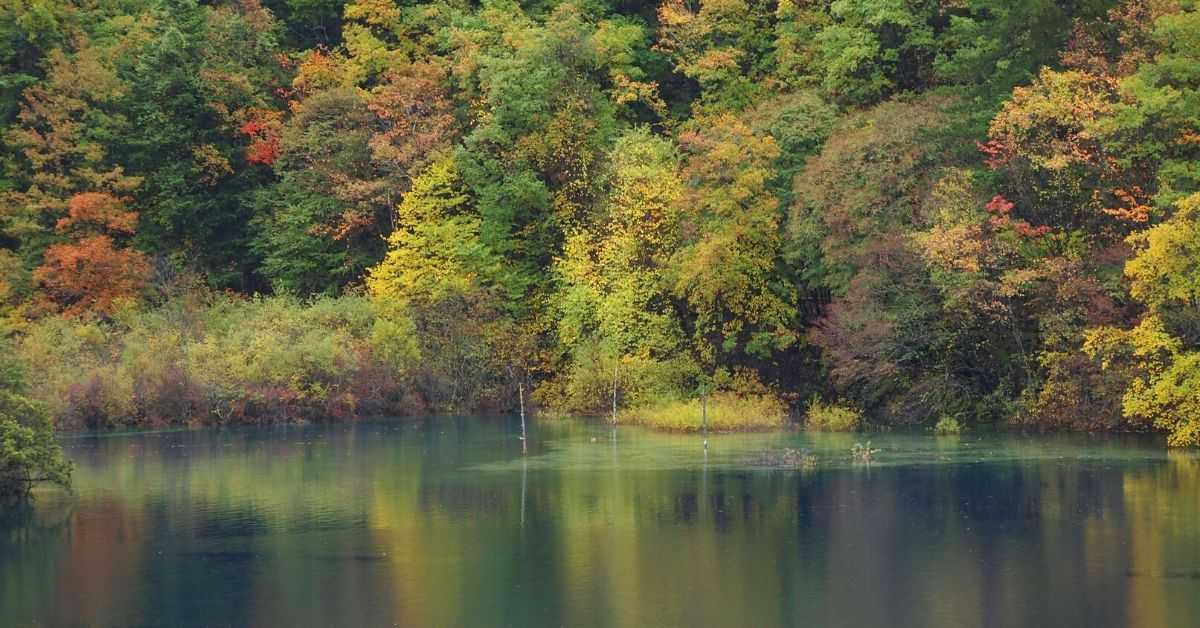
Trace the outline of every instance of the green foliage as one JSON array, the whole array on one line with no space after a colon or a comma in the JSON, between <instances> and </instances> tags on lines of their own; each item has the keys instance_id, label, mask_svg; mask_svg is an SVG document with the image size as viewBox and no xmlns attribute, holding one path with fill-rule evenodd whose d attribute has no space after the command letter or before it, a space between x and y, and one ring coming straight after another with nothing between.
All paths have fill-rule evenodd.
<instances>
[{"instance_id":1,"label":"green foliage","mask_svg":"<svg viewBox=\"0 0 1200 628\"><path fill-rule=\"evenodd\" d=\"M116 313L110 322L50 317L36 323L21 340L16 350L40 385L33 393L47 404L61 426L78 428L135 425L213 424L247 421L295 421L413 410L402 392L406 385L405 373L376 355L371 344L375 314L365 297L345 297L304 303L288 297L244 299L203 292L189 292L174 297L158 308L130 308Z\"/></svg>"},{"instance_id":2,"label":"green foliage","mask_svg":"<svg viewBox=\"0 0 1200 628\"><path fill-rule=\"evenodd\" d=\"M569 362L559 405L585 410L605 398L594 389L611 388L614 371L623 382L626 396L634 402L648 391L682 386L681 376L689 370L684 333L670 298L667 280L671 253L678 248L677 231L683 187L678 175L678 159L670 143L641 129L624 134L615 144L611 158L610 191L604 203L605 212L597 223L568 237L563 254L554 267L560 284L554 298L558 313L557 336Z\"/></svg>"},{"instance_id":3,"label":"green foliage","mask_svg":"<svg viewBox=\"0 0 1200 628\"><path fill-rule=\"evenodd\" d=\"M1157 164L1158 205L1165 207L1200 189L1200 174L1195 163L1200 159L1200 117L1200 35L1200 9L1192 2L1180 2L1180 10L1163 14L1155 19L1146 44L1148 56L1154 55L1119 83L1124 100L1116 107L1112 117L1099 123L1102 132L1112 136L1121 162L1135 164L1149 160Z\"/></svg>"},{"instance_id":4,"label":"green foliage","mask_svg":"<svg viewBox=\"0 0 1200 628\"><path fill-rule=\"evenodd\" d=\"M0 500L27 497L34 484L46 482L69 488L72 466L65 459L56 439L52 422L45 407L26 396L25 376L20 365L13 361L11 347L5 343L0 361Z\"/></svg>"},{"instance_id":5,"label":"green foliage","mask_svg":"<svg viewBox=\"0 0 1200 628\"><path fill-rule=\"evenodd\" d=\"M821 84L823 89L832 99L853 104L870 104L897 90L911 89L928 83L935 48L934 33L928 18L931 3L905 0L881 0L874 2L862 2L854 0L836 0L830 4L830 12L836 22L818 33L817 40L823 73Z\"/></svg>"},{"instance_id":6,"label":"green foliage","mask_svg":"<svg viewBox=\"0 0 1200 628\"><path fill-rule=\"evenodd\" d=\"M943 415L936 423L933 428L934 433L938 435L956 435L962 432L963 428L958 419L953 416L947 415Z\"/></svg>"},{"instance_id":7,"label":"green foliage","mask_svg":"<svg viewBox=\"0 0 1200 628\"><path fill-rule=\"evenodd\" d=\"M938 76L956 83L981 86L992 96L1003 96L1013 87L1029 81L1040 68L1053 64L1071 35L1074 20L1082 22L1104 18L1104 12L1115 3L1107 0L1064 3L1051 0L1020 0L998 3L987 0L969 0L957 4L957 10L948 11L948 26L939 37L939 52L935 67Z\"/></svg>"},{"instance_id":8,"label":"green foliage","mask_svg":"<svg viewBox=\"0 0 1200 628\"><path fill-rule=\"evenodd\" d=\"M359 93L345 88L318 92L303 101L280 135L280 153L273 163L280 180L259 196L258 234L254 248L262 257L261 271L277 290L296 294L333 293L360 279L364 270L379 260L381 253L380 218L375 214L391 212L349 202L345 197L351 182L372 171L368 142L375 119Z\"/></svg>"}]
</instances>

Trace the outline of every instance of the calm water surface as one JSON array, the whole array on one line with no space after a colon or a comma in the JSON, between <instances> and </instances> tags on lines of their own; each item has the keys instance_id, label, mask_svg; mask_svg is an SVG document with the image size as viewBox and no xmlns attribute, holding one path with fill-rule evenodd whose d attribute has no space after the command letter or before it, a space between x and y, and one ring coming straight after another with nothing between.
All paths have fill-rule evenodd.
<instances>
[{"instance_id":1,"label":"calm water surface","mask_svg":"<svg viewBox=\"0 0 1200 628\"><path fill-rule=\"evenodd\" d=\"M860 436L789 433L715 436L706 457L699 437L581 424L541 424L532 433L529 455L523 458L513 424L500 420L440 419L426 422L149 433L70 438L66 448L77 465L75 493L43 491L32 510L0 513L0 626L464 626L561 627L744 626L863 627L1190 627L1200 624L1200 460L1193 454L1167 453L1159 442L1083 437L871 435L879 460L870 466L852 464L848 450ZM764 466L763 453L787 448L810 448L819 459L817 469L787 470Z\"/></svg>"}]
</instances>

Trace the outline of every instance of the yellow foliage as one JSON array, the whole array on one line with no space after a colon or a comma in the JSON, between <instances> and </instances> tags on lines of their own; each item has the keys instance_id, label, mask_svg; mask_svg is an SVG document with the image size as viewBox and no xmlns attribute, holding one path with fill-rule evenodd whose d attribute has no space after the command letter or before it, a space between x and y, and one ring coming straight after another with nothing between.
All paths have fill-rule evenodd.
<instances>
[{"instance_id":1,"label":"yellow foliage","mask_svg":"<svg viewBox=\"0 0 1200 628\"><path fill-rule=\"evenodd\" d=\"M450 294L462 294L480 287L481 274L486 274L494 264L479 239L480 218L465 212L468 198L462 187L452 158L444 157L429 166L416 180L397 211L397 228L389 238L389 250L384 260L370 271L367 281L368 288L374 300L398 308L415 302L431 302Z\"/></svg>"},{"instance_id":2,"label":"yellow foliage","mask_svg":"<svg viewBox=\"0 0 1200 628\"><path fill-rule=\"evenodd\" d=\"M732 393L719 393L710 396L707 401L707 418L709 431L742 431L776 429L786 424L786 405L778 398L769 394L742 396ZM695 432L703 429L705 410L700 400L690 399L636 407L618 414L618 422L642 425L668 430Z\"/></svg>"}]
</instances>

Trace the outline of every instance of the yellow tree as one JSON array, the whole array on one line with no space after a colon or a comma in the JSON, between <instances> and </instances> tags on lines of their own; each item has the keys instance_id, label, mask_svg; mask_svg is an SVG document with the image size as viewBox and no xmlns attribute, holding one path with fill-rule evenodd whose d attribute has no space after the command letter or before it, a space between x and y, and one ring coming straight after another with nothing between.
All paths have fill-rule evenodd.
<instances>
[{"instance_id":1,"label":"yellow tree","mask_svg":"<svg viewBox=\"0 0 1200 628\"><path fill-rule=\"evenodd\" d=\"M1085 348L1094 356L1103 357L1106 368L1125 366L1133 375L1124 397L1123 410L1128 417L1149 421L1169 433L1169 444L1173 446L1200 446L1200 194L1193 194L1178 203L1178 212L1167 221L1129 238L1138 253L1126 266L1126 275L1131 280L1131 294L1147 306L1147 314L1137 326L1129 330L1106 327L1089 332Z\"/></svg>"},{"instance_id":2,"label":"yellow tree","mask_svg":"<svg viewBox=\"0 0 1200 628\"><path fill-rule=\"evenodd\" d=\"M434 162L417 178L397 210L397 227L388 240L389 249L383 261L370 270L366 285L382 316L376 330L378 344L413 366L412 374L432 404L444 409L475 406L483 396L494 392L496 374L503 370L493 366L495 323L500 318L495 279L502 271L495 255L479 240L480 221L452 158L444 157Z\"/></svg>"},{"instance_id":3,"label":"yellow tree","mask_svg":"<svg viewBox=\"0 0 1200 628\"><path fill-rule=\"evenodd\" d=\"M771 136L759 135L731 113L697 120L678 140L687 156L682 172L686 188L679 201L682 244L672 260L673 292L688 304L698 354L706 361L715 361L715 347L728 354L739 350L762 357L795 341L790 323L793 309L788 302L789 290L774 278L781 245L779 202L768 187L774 176L772 165L780 151Z\"/></svg>"},{"instance_id":4,"label":"yellow tree","mask_svg":"<svg viewBox=\"0 0 1200 628\"><path fill-rule=\"evenodd\" d=\"M628 132L618 139L610 155L610 188L603 204L604 214L595 224L570 234L554 269L560 286L556 296L559 340L570 356L561 404L579 410L590 409L607 396L601 393L613 385L614 372L622 382L627 399L648 392L664 393L677 386L687 359L680 358L684 335L673 308L665 276L670 256L678 244L677 226L683 189L678 174L678 159L670 142L641 129Z\"/></svg>"}]
</instances>

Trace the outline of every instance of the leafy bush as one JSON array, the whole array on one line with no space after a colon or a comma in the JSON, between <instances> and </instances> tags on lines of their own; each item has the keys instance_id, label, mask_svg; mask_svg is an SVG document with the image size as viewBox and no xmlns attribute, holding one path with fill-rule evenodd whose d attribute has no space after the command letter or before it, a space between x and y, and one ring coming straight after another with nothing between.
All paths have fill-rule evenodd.
<instances>
[{"instance_id":1,"label":"leafy bush","mask_svg":"<svg viewBox=\"0 0 1200 628\"><path fill-rule=\"evenodd\" d=\"M10 347L0 347L4 354L0 359L0 499L27 497L32 486L39 482L48 482L67 487L70 482L71 467L55 439L52 423L44 406L24 396L24 378L20 370L7 356L11 355Z\"/></svg>"},{"instance_id":2,"label":"leafy bush","mask_svg":"<svg viewBox=\"0 0 1200 628\"><path fill-rule=\"evenodd\" d=\"M289 297L241 298L202 292L179 295L156 308L129 308L115 312L109 321L48 317L31 326L18 345L18 353L40 383L37 392L61 426L97 428L114 426L309 420L421 409L424 404L404 393L411 390L405 369L381 358L371 342L376 318L369 302L360 296L324 298L308 302Z\"/></svg>"},{"instance_id":3,"label":"leafy bush","mask_svg":"<svg viewBox=\"0 0 1200 628\"><path fill-rule=\"evenodd\" d=\"M948 415L943 415L937 422L933 429L936 435L952 435L961 433L963 429L956 417Z\"/></svg>"},{"instance_id":4,"label":"leafy bush","mask_svg":"<svg viewBox=\"0 0 1200 628\"><path fill-rule=\"evenodd\" d=\"M808 406L806 414L806 424L809 429L825 431L846 432L856 431L862 426L862 413L846 405L836 404L826 404L817 399L813 399Z\"/></svg>"},{"instance_id":5,"label":"leafy bush","mask_svg":"<svg viewBox=\"0 0 1200 628\"><path fill-rule=\"evenodd\" d=\"M752 395L740 395L724 392L711 395L707 401L707 417L709 431L746 431L779 428L786 422L786 406L780 399L770 394ZM695 432L703 429L704 409L699 399L689 399L663 402L637 407L618 413L618 422L644 425L666 430Z\"/></svg>"}]
</instances>

